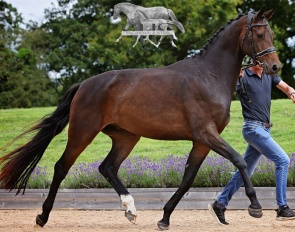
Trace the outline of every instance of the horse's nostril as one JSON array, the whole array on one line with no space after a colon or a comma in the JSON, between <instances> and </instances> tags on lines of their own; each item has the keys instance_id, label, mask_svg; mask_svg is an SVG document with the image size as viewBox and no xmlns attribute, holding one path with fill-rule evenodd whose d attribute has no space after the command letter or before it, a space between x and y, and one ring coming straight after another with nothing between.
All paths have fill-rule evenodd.
<instances>
[{"instance_id":1,"label":"horse's nostril","mask_svg":"<svg viewBox=\"0 0 295 232\"><path fill-rule=\"evenodd\" d=\"M280 67L279 66L275 64L274 66L273 64L272 70L275 71L279 71Z\"/></svg>"}]
</instances>

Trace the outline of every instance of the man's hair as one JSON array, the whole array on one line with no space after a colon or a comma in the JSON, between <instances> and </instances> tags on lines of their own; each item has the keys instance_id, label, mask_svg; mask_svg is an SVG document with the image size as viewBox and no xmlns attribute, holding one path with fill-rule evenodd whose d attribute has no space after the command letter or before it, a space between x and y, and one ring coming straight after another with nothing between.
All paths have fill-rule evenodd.
<instances>
[{"instance_id":1,"label":"man's hair","mask_svg":"<svg viewBox=\"0 0 295 232\"><path fill-rule=\"evenodd\" d=\"M253 60L254 59L250 58L247 63L248 65L254 62L253 61Z\"/></svg>"}]
</instances>

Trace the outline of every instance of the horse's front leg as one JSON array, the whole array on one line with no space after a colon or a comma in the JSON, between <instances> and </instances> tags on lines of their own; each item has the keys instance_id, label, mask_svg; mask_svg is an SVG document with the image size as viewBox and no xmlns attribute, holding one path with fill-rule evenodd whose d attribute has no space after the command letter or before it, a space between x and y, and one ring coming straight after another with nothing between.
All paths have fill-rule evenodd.
<instances>
[{"instance_id":1,"label":"horse's front leg","mask_svg":"<svg viewBox=\"0 0 295 232\"><path fill-rule=\"evenodd\" d=\"M142 35L138 35L136 41L133 46L134 48L136 46L141 36Z\"/></svg>"},{"instance_id":2,"label":"horse's front leg","mask_svg":"<svg viewBox=\"0 0 295 232\"><path fill-rule=\"evenodd\" d=\"M245 189L246 194L249 199L251 203L249 207L248 208L249 215L253 217L258 218L262 217L263 213L262 212L262 208L257 198L255 189L254 189L249 176L247 169L247 165L245 161L241 155L237 152L228 144L222 139L217 131L214 131L211 129L206 131L208 132L207 144L212 150L229 160L238 168L242 177L244 183Z\"/></svg>"},{"instance_id":3,"label":"horse's front leg","mask_svg":"<svg viewBox=\"0 0 295 232\"><path fill-rule=\"evenodd\" d=\"M127 23L124 29L123 30L127 31L131 25L128 20Z\"/></svg>"},{"instance_id":4,"label":"horse's front leg","mask_svg":"<svg viewBox=\"0 0 295 232\"><path fill-rule=\"evenodd\" d=\"M126 27L125 25L125 29L124 27L122 31L128 31L127 30L129 29L130 25L127 21ZM120 37L115 41L118 42L119 42L123 35L122 32L121 33Z\"/></svg>"},{"instance_id":5,"label":"horse's front leg","mask_svg":"<svg viewBox=\"0 0 295 232\"><path fill-rule=\"evenodd\" d=\"M158 42L155 46L158 48L160 45L164 37L164 35L161 35L161 36Z\"/></svg>"},{"instance_id":6,"label":"horse's front leg","mask_svg":"<svg viewBox=\"0 0 295 232\"><path fill-rule=\"evenodd\" d=\"M120 36L116 41L117 42L119 42L123 35L122 36L122 32Z\"/></svg>"},{"instance_id":7,"label":"horse's front leg","mask_svg":"<svg viewBox=\"0 0 295 232\"><path fill-rule=\"evenodd\" d=\"M149 36L150 35L146 35L145 39L143 40L146 41L150 41Z\"/></svg>"},{"instance_id":8,"label":"horse's front leg","mask_svg":"<svg viewBox=\"0 0 295 232\"><path fill-rule=\"evenodd\" d=\"M159 46L159 45L154 43L153 41L148 38L148 41L153 45L158 48Z\"/></svg>"},{"instance_id":9,"label":"horse's front leg","mask_svg":"<svg viewBox=\"0 0 295 232\"><path fill-rule=\"evenodd\" d=\"M188 191L191 186L198 171L203 161L207 155L210 150L209 148L200 144L196 144L194 143L193 147L189 155L185 168L183 179L180 186L173 196L171 198L166 204L164 207L164 214L162 220L158 222L157 226L158 224L159 229L163 230L167 230L169 229L170 221L170 217L173 211L186 192Z\"/></svg>"}]
</instances>

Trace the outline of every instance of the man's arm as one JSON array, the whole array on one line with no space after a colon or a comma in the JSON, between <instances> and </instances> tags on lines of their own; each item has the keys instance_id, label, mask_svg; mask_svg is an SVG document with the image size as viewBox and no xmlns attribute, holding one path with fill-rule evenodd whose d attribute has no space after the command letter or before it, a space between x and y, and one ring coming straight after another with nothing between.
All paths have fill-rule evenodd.
<instances>
[{"instance_id":1,"label":"man's arm","mask_svg":"<svg viewBox=\"0 0 295 232\"><path fill-rule=\"evenodd\" d=\"M295 102L295 92L294 88L293 88L283 81L282 80L275 86L278 88L286 94L293 102L294 104Z\"/></svg>"}]
</instances>

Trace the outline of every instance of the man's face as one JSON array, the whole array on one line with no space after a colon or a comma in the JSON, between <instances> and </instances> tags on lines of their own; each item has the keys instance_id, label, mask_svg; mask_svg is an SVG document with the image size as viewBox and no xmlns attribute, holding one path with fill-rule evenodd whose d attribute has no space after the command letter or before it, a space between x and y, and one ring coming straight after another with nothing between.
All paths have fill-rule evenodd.
<instances>
[{"instance_id":1,"label":"man's face","mask_svg":"<svg viewBox=\"0 0 295 232\"><path fill-rule=\"evenodd\" d=\"M256 61L256 66L253 66L256 68L260 70L261 69L263 69L262 64L264 63L262 63L257 60ZM252 65L254 62L252 58L250 62Z\"/></svg>"}]
</instances>

